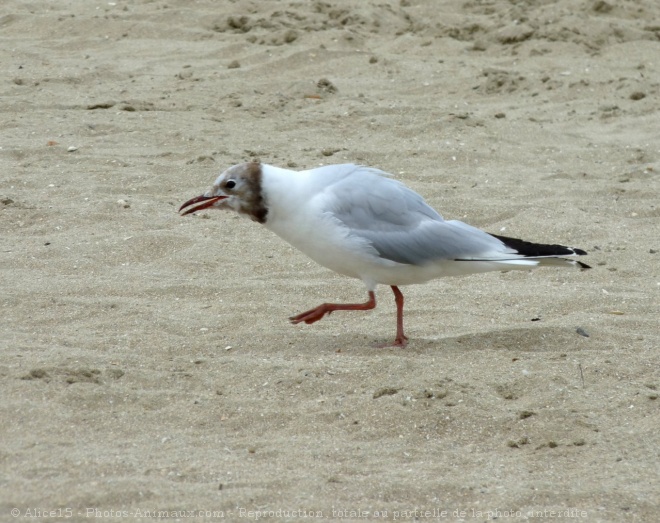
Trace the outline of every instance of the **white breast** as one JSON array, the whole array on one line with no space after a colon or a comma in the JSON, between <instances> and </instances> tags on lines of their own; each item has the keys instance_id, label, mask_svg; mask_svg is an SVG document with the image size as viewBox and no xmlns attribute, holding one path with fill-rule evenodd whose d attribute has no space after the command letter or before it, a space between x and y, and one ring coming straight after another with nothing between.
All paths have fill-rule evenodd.
<instances>
[{"instance_id":1,"label":"white breast","mask_svg":"<svg viewBox=\"0 0 660 523\"><path fill-rule=\"evenodd\" d=\"M265 226L318 263L334 271L347 276L361 279L366 282L373 279L370 275L376 266L390 266L393 262L380 258L368 242L350 234L350 230L342 224L327 211L327 193L323 194L330 180L325 180L307 171L295 172L263 165L263 192L267 201L268 213Z\"/></svg>"}]
</instances>

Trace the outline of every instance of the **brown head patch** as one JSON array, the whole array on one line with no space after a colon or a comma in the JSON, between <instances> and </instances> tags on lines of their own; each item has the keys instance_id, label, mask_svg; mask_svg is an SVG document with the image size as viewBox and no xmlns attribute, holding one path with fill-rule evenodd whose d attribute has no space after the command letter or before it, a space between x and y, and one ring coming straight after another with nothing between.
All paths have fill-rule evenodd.
<instances>
[{"instance_id":1,"label":"brown head patch","mask_svg":"<svg viewBox=\"0 0 660 523\"><path fill-rule=\"evenodd\" d=\"M245 181L245 185L241 195L241 204L238 212L248 215L253 220L263 224L266 220L268 209L263 195L262 184L262 168L260 163L256 162L251 162L234 166L227 171L227 175L233 175L241 178Z\"/></svg>"}]
</instances>

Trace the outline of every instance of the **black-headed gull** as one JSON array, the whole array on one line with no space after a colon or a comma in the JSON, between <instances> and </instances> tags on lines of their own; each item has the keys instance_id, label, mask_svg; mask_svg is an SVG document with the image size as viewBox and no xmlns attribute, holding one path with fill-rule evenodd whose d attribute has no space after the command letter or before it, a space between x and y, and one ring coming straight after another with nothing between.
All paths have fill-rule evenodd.
<instances>
[{"instance_id":1,"label":"black-headed gull","mask_svg":"<svg viewBox=\"0 0 660 523\"><path fill-rule=\"evenodd\" d=\"M235 165L223 172L207 192L184 203L179 210L187 214L209 208L233 210L260 223L320 264L338 273L362 280L367 288L369 299L362 304L340 304L326 303L290 318L292 323L313 323L336 310L368 310L376 307L375 290L378 284L388 284L394 293L397 310L397 332L393 346L405 346L407 342L403 327L403 296L397 286L421 283L437 278L484 272L533 268L542 265L590 267L586 264L564 257L587 254L583 250L558 245L538 244L487 233L460 221L444 219L418 194L380 170L352 164L331 165L298 172L253 162Z\"/></svg>"}]
</instances>

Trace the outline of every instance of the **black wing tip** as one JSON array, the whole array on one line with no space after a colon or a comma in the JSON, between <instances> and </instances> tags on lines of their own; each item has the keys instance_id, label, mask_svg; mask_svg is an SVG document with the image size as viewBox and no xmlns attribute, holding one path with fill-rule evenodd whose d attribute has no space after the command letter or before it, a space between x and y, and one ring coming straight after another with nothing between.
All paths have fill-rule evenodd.
<instances>
[{"instance_id":1,"label":"black wing tip","mask_svg":"<svg viewBox=\"0 0 660 523\"><path fill-rule=\"evenodd\" d=\"M582 262L576 260L575 263L577 263L580 267L581 270L587 270L592 268L592 267ZM583 251L582 251L582 253L577 253L580 254L584 253L585 254L587 253Z\"/></svg>"},{"instance_id":2,"label":"black wing tip","mask_svg":"<svg viewBox=\"0 0 660 523\"><path fill-rule=\"evenodd\" d=\"M552 256L583 255L587 255L587 252L581 249L569 247L557 244L545 244L535 243L519 239L494 234L490 234L509 247L516 250L521 255L527 257ZM582 264L581 262L576 262Z\"/></svg>"}]
</instances>

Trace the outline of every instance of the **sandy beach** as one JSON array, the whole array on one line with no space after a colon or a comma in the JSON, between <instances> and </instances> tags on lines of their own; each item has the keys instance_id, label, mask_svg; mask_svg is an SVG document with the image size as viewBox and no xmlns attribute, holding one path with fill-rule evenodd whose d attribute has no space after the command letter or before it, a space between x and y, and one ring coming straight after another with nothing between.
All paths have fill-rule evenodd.
<instances>
[{"instance_id":1,"label":"sandy beach","mask_svg":"<svg viewBox=\"0 0 660 523\"><path fill-rule=\"evenodd\" d=\"M657 520L660 507L660 5L655 0L570 0L511 2L503 0L227 1L198 0L84 1L5 0L0 7L0 110L0 348L1 352L0 521L463 521L523 521L648 522ZM336 163L360 163L385 170L419 193L444 216L502 235L583 248L591 271L556 268L469 276L405 288L407 348L374 348L395 336L395 305L388 287L380 287L375 311L336 313L313 325L291 325L286 318L325 302L360 302L367 298L363 284L322 268L258 224L229 213L203 212L182 218L176 210L233 164L253 160L298 170Z\"/></svg>"}]
</instances>

